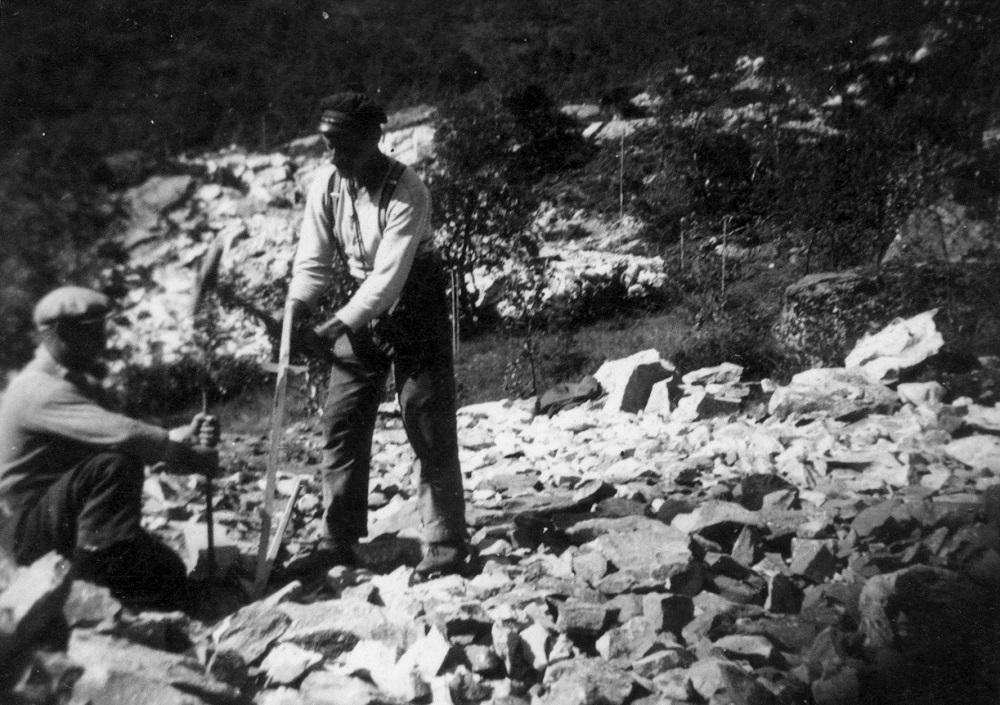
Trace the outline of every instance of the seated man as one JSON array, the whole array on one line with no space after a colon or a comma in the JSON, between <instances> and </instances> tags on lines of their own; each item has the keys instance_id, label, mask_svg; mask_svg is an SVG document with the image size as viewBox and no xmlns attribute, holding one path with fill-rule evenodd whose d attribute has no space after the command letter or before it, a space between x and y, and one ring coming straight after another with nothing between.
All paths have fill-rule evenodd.
<instances>
[{"instance_id":1,"label":"seated man","mask_svg":"<svg viewBox=\"0 0 1000 705\"><path fill-rule=\"evenodd\" d=\"M145 465L163 461L178 470L214 474L218 466L216 420L204 415L196 416L191 425L168 431L108 410L99 404L95 373L107 343L106 320L111 308L109 299L98 292L78 287L60 287L41 299L33 311L39 340L34 359L14 377L0 400L0 547L24 565L53 550L70 559L74 577L108 586L117 597L148 606L182 607L186 585L186 569L178 555L140 528Z\"/></svg>"}]
</instances>

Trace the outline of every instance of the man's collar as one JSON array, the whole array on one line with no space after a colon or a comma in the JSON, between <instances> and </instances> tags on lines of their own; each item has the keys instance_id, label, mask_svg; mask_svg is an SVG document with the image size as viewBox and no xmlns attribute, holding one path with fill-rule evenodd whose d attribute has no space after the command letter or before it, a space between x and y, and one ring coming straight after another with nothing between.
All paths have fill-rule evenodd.
<instances>
[{"instance_id":1,"label":"man's collar","mask_svg":"<svg viewBox=\"0 0 1000 705\"><path fill-rule=\"evenodd\" d=\"M35 351L34 357L29 364L30 368L64 379L70 370L60 363L54 358L49 350L43 345L39 345Z\"/></svg>"}]
</instances>

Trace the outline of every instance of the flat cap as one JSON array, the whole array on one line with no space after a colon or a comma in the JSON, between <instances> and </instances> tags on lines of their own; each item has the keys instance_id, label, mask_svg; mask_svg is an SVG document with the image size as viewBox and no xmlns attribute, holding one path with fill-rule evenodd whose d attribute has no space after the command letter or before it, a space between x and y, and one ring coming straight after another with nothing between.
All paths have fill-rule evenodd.
<instances>
[{"instance_id":1,"label":"flat cap","mask_svg":"<svg viewBox=\"0 0 1000 705\"><path fill-rule=\"evenodd\" d=\"M387 116L383 108L366 94L354 91L346 91L325 97L320 103L321 112L319 132L331 132L343 130L355 130L379 126L387 121Z\"/></svg>"},{"instance_id":2,"label":"flat cap","mask_svg":"<svg viewBox=\"0 0 1000 705\"><path fill-rule=\"evenodd\" d=\"M95 321L106 318L111 311L111 301L107 296L91 289L75 286L64 286L49 292L34 307L33 318L36 327L44 328L61 321L69 321L80 323Z\"/></svg>"}]
</instances>

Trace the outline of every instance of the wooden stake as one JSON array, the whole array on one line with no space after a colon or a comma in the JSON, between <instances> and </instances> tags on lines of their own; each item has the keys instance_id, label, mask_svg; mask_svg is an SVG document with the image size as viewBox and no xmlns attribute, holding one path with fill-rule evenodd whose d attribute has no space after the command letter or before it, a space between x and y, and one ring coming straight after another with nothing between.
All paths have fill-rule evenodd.
<instances>
[{"instance_id":1,"label":"wooden stake","mask_svg":"<svg viewBox=\"0 0 1000 705\"><path fill-rule=\"evenodd\" d=\"M277 469L280 459L281 443L283 436L289 362L294 310L289 301L286 305L283 319L280 343L276 385L272 406L269 448L266 470L264 497L259 511L261 519L261 531L257 559L254 588L254 594L259 597L265 589L269 575L268 558Z\"/></svg>"}]
</instances>

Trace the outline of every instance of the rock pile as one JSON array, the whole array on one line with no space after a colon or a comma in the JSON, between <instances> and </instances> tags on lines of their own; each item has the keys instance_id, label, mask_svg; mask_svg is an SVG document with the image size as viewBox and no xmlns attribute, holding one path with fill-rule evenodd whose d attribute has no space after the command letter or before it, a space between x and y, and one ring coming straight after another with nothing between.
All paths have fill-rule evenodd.
<instances>
[{"instance_id":1,"label":"rock pile","mask_svg":"<svg viewBox=\"0 0 1000 705\"><path fill-rule=\"evenodd\" d=\"M274 579L269 597L210 618L126 611L103 590L68 579L53 555L28 568L2 570L0 653L23 655L8 687L22 702L51 703L72 692L73 702L295 705L403 703L598 705L698 703L996 703L1000 653L1000 410L963 397L945 402L933 383L887 387L866 367L811 370L784 387L743 381L740 367L729 363L676 378L672 365L648 351L606 365L598 375L608 396L542 416L528 402L505 400L464 407L458 415L471 535L478 557L470 574L411 584L412 566L419 556L413 462L396 409L385 404L375 442L369 535L362 547L365 569L335 569L312 591ZM254 505L260 501L260 476L247 462L264 441L229 438L230 475L216 515L231 577L252 574ZM196 487L154 473L146 487L150 526L169 540L188 535L192 569L197 571L200 509ZM287 554L305 551L316 530L321 504L312 478L297 503ZM299 449L308 462L316 436L306 434ZM294 477L285 474L278 487L287 495ZM47 633L49 650L30 649Z\"/></svg>"}]
</instances>

